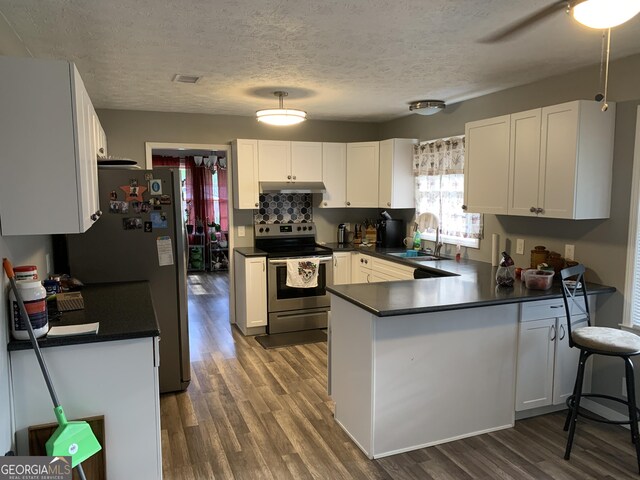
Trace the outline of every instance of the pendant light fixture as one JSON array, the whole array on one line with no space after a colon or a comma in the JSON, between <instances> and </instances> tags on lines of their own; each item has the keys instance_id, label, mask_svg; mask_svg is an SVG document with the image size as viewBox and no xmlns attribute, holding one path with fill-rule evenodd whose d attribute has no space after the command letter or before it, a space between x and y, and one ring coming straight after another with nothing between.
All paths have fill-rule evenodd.
<instances>
[{"instance_id":1,"label":"pendant light fixture","mask_svg":"<svg viewBox=\"0 0 640 480\"><path fill-rule=\"evenodd\" d=\"M438 100L421 100L410 103L409 109L413 113L424 115L432 115L437 113L445 109L446 105L444 101Z\"/></svg>"},{"instance_id":2,"label":"pendant light fixture","mask_svg":"<svg viewBox=\"0 0 640 480\"><path fill-rule=\"evenodd\" d=\"M261 122L271 125L282 126L287 126L297 124L305 121L307 115L305 111L294 109L285 109L283 106L283 98L289 94L283 91L275 91L273 94L279 98L279 108L275 109L264 109L256 112L256 119Z\"/></svg>"}]
</instances>

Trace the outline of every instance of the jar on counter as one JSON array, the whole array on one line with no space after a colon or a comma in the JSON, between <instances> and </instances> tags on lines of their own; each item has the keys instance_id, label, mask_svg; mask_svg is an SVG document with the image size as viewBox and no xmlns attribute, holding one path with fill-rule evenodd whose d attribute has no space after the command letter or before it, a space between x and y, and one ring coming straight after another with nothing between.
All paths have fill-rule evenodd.
<instances>
[{"instance_id":1,"label":"jar on counter","mask_svg":"<svg viewBox=\"0 0 640 480\"><path fill-rule=\"evenodd\" d=\"M565 260L560 253L554 252L549 252L546 263L554 269L555 274L559 274L562 269L564 268L565 264Z\"/></svg>"},{"instance_id":2,"label":"jar on counter","mask_svg":"<svg viewBox=\"0 0 640 480\"><path fill-rule=\"evenodd\" d=\"M539 264L543 263L547 263L547 260L549 252L544 246L535 246L533 250L531 250L531 261L530 268L537 268Z\"/></svg>"},{"instance_id":3,"label":"jar on counter","mask_svg":"<svg viewBox=\"0 0 640 480\"><path fill-rule=\"evenodd\" d=\"M49 331L46 297L46 290L38 280L23 280L16 282L17 287L24 302L36 338L44 336ZM27 319L23 319L20 308L12 289L10 295L11 331L14 338L18 340L29 340L29 336L26 323Z\"/></svg>"}]
</instances>

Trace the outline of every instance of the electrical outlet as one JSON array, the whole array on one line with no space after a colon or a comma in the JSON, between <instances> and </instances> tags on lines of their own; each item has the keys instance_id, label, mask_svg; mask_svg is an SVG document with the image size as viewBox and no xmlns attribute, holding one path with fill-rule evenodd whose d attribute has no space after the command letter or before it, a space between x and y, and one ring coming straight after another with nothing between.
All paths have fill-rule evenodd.
<instances>
[{"instance_id":1,"label":"electrical outlet","mask_svg":"<svg viewBox=\"0 0 640 480\"><path fill-rule=\"evenodd\" d=\"M244 237L246 233L245 230L245 226L238 226L238 231L237 229L238 237Z\"/></svg>"},{"instance_id":2,"label":"electrical outlet","mask_svg":"<svg viewBox=\"0 0 640 480\"><path fill-rule=\"evenodd\" d=\"M575 254L575 246L573 245L567 244L566 243L565 248L564 256L566 260L574 260Z\"/></svg>"},{"instance_id":3,"label":"electrical outlet","mask_svg":"<svg viewBox=\"0 0 640 480\"><path fill-rule=\"evenodd\" d=\"M627 396L626 377L623 377L622 380L622 395L623 397L627 397Z\"/></svg>"},{"instance_id":4,"label":"electrical outlet","mask_svg":"<svg viewBox=\"0 0 640 480\"><path fill-rule=\"evenodd\" d=\"M516 242L516 253L519 254L524 254L524 239L517 239Z\"/></svg>"}]
</instances>

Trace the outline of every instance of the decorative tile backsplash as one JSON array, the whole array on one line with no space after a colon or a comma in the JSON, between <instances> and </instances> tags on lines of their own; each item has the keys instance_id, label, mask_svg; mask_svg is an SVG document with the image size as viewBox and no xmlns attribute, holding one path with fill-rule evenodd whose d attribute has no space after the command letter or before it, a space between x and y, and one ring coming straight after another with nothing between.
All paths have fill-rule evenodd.
<instances>
[{"instance_id":1,"label":"decorative tile backsplash","mask_svg":"<svg viewBox=\"0 0 640 480\"><path fill-rule=\"evenodd\" d=\"M254 216L254 224L260 224L299 223L307 223L313 221L312 208L312 194L289 194L277 193L275 194L261 194L259 197L260 206Z\"/></svg>"}]
</instances>

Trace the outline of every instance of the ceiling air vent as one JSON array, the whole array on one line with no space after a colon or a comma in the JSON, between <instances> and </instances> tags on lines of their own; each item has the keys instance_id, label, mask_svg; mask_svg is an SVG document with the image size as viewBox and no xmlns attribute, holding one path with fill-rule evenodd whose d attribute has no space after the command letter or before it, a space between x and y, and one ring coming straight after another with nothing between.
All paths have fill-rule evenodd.
<instances>
[{"instance_id":1,"label":"ceiling air vent","mask_svg":"<svg viewBox=\"0 0 640 480\"><path fill-rule=\"evenodd\" d=\"M189 75L176 74L173 78L173 82L185 83L189 84L193 84L197 83L200 79L201 77L197 76Z\"/></svg>"}]
</instances>

